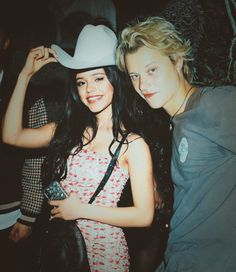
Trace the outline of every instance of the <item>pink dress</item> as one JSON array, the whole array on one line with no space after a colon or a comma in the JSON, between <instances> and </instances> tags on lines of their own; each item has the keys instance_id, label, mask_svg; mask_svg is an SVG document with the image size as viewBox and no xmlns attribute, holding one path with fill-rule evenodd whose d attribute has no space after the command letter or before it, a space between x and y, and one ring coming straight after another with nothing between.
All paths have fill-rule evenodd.
<instances>
[{"instance_id":1,"label":"pink dress","mask_svg":"<svg viewBox=\"0 0 236 272\"><path fill-rule=\"evenodd\" d=\"M129 271L129 257L127 243L122 229L121 228L106 224L91 220L80 219L76 222L83 235L86 243L88 256L91 272L98 272L103 271L116 272L114 271L122 272ZM88 203L91 197L100 183L105 173L111 158L109 153L105 153L86 150L82 150L74 156L69 156L68 161L68 171L67 178L61 182L62 185L67 192L76 192L81 202ZM110 207L117 207L117 203L119 200L123 189L129 177L128 171L118 165L116 165L111 175L104 188L95 199L92 205L96 205Z\"/></svg>"}]
</instances>

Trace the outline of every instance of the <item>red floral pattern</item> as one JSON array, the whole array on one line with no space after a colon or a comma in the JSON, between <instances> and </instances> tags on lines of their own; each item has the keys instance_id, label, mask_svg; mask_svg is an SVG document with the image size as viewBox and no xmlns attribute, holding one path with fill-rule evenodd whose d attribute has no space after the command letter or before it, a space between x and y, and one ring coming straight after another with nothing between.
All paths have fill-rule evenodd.
<instances>
[{"instance_id":1,"label":"red floral pattern","mask_svg":"<svg viewBox=\"0 0 236 272\"><path fill-rule=\"evenodd\" d=\"M81 219L77 220L77 224L82 232L85 239L91 272L110 271L122 272L129 271L129 257L127 243L122 229L121 228L106 224L91 220ZM66 179L60 182L68 193L75 192L79 198L83 203L87 203L97 188L105 173L111 158L109 153L105 153L86 150L82 150L75 155L71 155L68 160L68 174ZM128 171L117 164L112 173L104 188L96 198L92 205L96 205L110 207L117 207L117 203L119 200L123 189L129 177Z\"/></svg>"}]
</instances>

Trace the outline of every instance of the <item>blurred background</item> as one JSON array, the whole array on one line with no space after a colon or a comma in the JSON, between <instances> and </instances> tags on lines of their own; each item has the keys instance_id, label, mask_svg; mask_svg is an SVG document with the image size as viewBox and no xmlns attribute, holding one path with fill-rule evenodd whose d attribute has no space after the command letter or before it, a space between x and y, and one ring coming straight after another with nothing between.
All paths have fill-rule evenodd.
<instances>
[{"instance_id":1,"label":"blurred background","mask_svg":"<svg viewBox=\"0 0 236 272\"><path fill-rule=\"evenodd\" d=\"M127 22L139 16L158 15L164 15L174 23L178 25L182 24L188 38L191 38L194 46L198 48L196 57L198 81L208 84L212 82L216 84L229 83L236 84L235 44L236 40L236 0L150 0L131 0L127 1L123 0L112 0L116 13L116 25L117 31L121 30ZM17 42L17 46L24 46L24 42L28 39L29 35L35 35L34 40L36 43L42 40L45 45L51 41L54 34L55 34L53 21L55 14L59 14L74 5L77 0L23 0L19 1L9 0L1 0L0 16L6 18L14 31L14 37ZM20 68L15 67L16 71Z\"/></svg>"}]
</instances>

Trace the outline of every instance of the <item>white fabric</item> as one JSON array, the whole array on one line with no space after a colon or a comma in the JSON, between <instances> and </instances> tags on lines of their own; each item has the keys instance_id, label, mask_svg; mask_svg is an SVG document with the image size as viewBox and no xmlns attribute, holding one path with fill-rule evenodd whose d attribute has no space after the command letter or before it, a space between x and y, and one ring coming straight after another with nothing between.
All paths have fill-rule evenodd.
<instances>
[{"instance_id":1,"label":"white fabric","mask_svg":"<svg viewBox=\"0 0 236 272\"><path fill-rule=\"evenodd\" d=\"M57 60L64 66L68 68L75 69L82 69L99 67L111 65L116 65L115 56L117 41L116 35L112 30L107 27L103 25L93 26L95 25L87 24L82 30L78 37L75 49L75 52L73 57L68 54L62 49L58 46L53 44L51 47L56 52L57 56Z\"/></svg>"}]
</instances>

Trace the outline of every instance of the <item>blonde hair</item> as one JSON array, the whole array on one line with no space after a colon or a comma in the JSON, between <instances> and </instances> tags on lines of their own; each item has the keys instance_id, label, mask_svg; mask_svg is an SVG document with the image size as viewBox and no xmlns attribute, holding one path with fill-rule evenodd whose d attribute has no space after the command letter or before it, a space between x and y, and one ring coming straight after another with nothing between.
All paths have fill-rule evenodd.
<instances>
[{"instance_id":1,"label":"blonde hair","mask_svg":"<svg viewBox=\"0 0 236 272\"><path fill-rule=\"evenodd\" d=\"M192 61L190 41L182 38L179 32L175 29L174 25L164 19L160 17L155 16L147 18L144 22L138 22L125 28L120 34L118 38L118 45L116 55L116 60L118 68L122 71L126 70L125 60L126 54L133 53L143 46L159 50L162 53L170 57L171 61L174 63L178 60L179 56L183 58L183 73L187 80L192 81L195 75L189 65L189 61Z\"/></svg>"}]
</instances>

